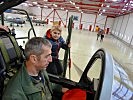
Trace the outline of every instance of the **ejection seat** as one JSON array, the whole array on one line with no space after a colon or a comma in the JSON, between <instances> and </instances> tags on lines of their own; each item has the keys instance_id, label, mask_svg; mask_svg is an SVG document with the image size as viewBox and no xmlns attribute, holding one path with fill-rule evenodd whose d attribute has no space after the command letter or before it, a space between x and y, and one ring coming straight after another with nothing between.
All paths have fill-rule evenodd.
<instances>
[{"instance_id":1,"label":"ejection seat","mask_svg":"<svg viewBox=\"0 0 133 100\"><path fill-rule=\"evenodd\" d=\"M0 100L2 96L2 92L3 90L5 85L10 78L14 75L21 65L24 59L23 60L23 55L21 50L14 36L12 36L10 31L8 27L2 26L0 26L0 92L1 90L0 96Z\"/></svg>"}]
</instances>

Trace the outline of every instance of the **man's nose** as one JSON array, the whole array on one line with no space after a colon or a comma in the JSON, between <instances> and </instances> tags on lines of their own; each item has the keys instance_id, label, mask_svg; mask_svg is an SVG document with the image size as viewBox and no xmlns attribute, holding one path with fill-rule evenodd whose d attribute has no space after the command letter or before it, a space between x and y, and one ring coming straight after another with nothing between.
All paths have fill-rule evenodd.
<instances>
[{"instance_id":1,"label":"man's nose","mask_svg":"<svg viewBox=\"0 0 133 100\"><path fill-rule=\"evenodd\" d=\"M50 62L52 62L52 56L50 56L48 60Z\"/></svg>"}]
</instances>

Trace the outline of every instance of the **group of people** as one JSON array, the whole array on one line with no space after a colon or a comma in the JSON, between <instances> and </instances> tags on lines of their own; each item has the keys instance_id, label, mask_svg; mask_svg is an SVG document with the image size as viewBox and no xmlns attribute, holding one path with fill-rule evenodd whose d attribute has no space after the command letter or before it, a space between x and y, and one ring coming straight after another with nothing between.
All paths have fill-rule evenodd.
<instances>
[{"instance_id":1,"label":"group of people","mask_svg":"<svg viewBox=\"0 0 133 100\"><path fill-rule=\"evenodd\" d=\"M4 90L2 100L61 100L62 96L65 92L69 90L68 88L63 87L60 85L53 83L50 82L49 78L47 73L53 74L55 75L62 76L64 71L64 70L60 61L58 58L59 58L59 52L60 48L66 49L71 47L70 43L68 44L66 44L66 43L61 35L62 33L62 29L59 27L61 26L52 26L52 28L48 30L44 36L45 37L34 37L28 40L28 41L25 46L24 52L25 60L22 65L18 71L9 81L5 89ZM98 33L97 34L97 41L100 36L101 36L101 42L103 41L104 35L105 34L103 29L99 29ZM14 30L11 31L14 32Z\"/></svg>"},{"instance_id":2,"label":"group of people","mask_svg":"<svg viewBox=\"0 0 133 100\"><path fill-rule=\"evenodd\" d=\"M103 29L99 29L97 35L97 40L98 40L100 36L100 42L102 42L104 37L105 32L104 31Z\"/></svg>"},{"instance_id":3,"label":"group of people","mask_svg":"<svg viewBox=\"0 0 133 100\"><path fill-rule=\"evenodd\" d=\"M43 37L34 37L28 40L28 41L25 46L24 52L25 58L25 60L22 65L18 71L9 81L5 89L4 90L2 100L61 100L62 96L62 94L66 92L69 89L57 84L53 83L50 82L47 73L49 73L57 75L62 75L62 74L64 70L58 58L59 58L59 52L60 48L67 49L65 48L70 48L70 44L66 44L64 40L61 35L62 31L60 27L58 26L53 26L52 28L47 31L45 36ZM55 93L60 93L61 95L60 94L57 98L54 94ZM60 92L55 92L58 90Z\"/></svg>"}]
</instances>

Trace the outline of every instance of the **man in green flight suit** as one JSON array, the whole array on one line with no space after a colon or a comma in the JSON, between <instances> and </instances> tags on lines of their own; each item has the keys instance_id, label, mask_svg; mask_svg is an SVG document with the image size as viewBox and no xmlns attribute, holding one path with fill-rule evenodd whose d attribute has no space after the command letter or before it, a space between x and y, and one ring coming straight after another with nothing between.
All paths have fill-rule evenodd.
<instances>
[{"instance_id":1,"label":"man in green flight suit","mask_svg":"<svg viewBox=\"0 0 133 100\"><path fill-rule=\"evenodd\" d=\"M25 56L26 60L24 62L22 66L19 70L8 83L6 88L4 92L2 100L52 100L52 91L47 73L46 74L46 69L49 63L52 62L51 51L51 47L52 47L49 41L40 37L35 37L31 39L26 43L25 50Z\"/></svg>"}]
</instances>

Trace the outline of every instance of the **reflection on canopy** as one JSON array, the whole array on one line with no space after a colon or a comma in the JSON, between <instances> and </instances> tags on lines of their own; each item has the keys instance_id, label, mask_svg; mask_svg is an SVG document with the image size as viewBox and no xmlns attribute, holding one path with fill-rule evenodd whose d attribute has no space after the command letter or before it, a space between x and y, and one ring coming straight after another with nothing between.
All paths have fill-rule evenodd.
<instances>
[{"instance_id":1,"label":"reflection on canopy","mask_svg":"<svg viewBox=\"0 0 133 100\"><path fill-rule=\"evenodd\" d=\"M112 98L110 99L115 100L120 100L118 99L123 100L132 100L133 98L133 87L132 89L133 85L132 83L129 79L128 76L124 70L123 70L121 66L120 68L121 65L116 62L114 62L114 68L113 66L114 70L114 78L112 90Z\"/></svg>"}]
</instances>

